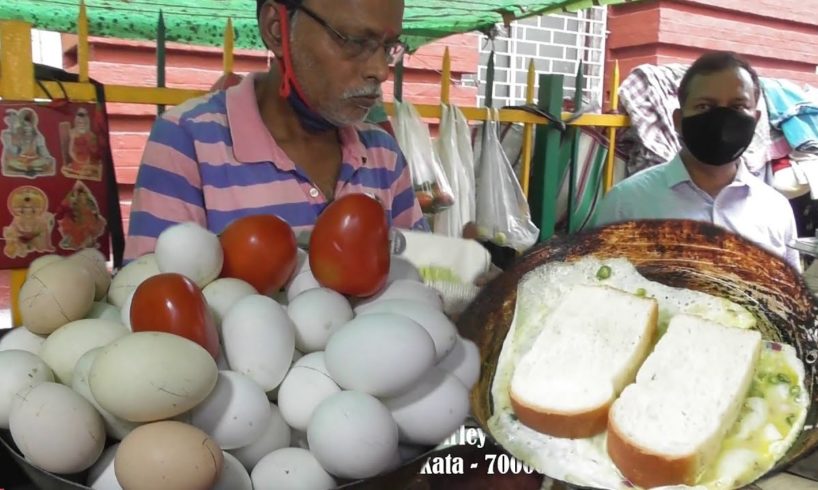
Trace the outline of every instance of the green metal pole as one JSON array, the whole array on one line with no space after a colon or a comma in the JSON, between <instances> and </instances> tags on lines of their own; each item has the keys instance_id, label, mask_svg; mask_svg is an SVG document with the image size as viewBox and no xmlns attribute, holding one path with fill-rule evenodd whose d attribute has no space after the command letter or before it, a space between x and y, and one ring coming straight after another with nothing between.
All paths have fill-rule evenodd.
<instances>
[{"instance_id":1,"label":"green metal pole","mask_svg":"<svg viewBox=\"0 0 818 490\"><path fill-rule=\"evenodd\" d=\"M400 59L395 66L395 76L393 92L394 94L394 99L399 102L402 102L403 96L404 65L403 60L404 59Z\"/></svg>"},{"instance_id":2,"label":"green metal pole","mask_svg":"<svg viewBox=\"0 0 818 490\"><path fill-rule=\"evenodd\" d=\"M157 87L162 88L166 87L166 28L162 11L160 9L157 27L156 48L157 72ZM160 116L165 112L165 105L159 105L157 109L157 115Z\"/></svg>"},{"instance_id":3,"label":"green metal pole","mask_svg":"<svg viewBox=\"0 0 818 490\"><path fill-rule=\"evenodd\" d=\"M493 48L489 55L487 66L487 74L485 96L485 107L491 108L493 104L494 81L495 77L495 52Z\"/></svg>"},{"instance_id":4,"label":"green metal pole","mask_svg":"<svg viewBox=\"0 0 818 490\"><path fill-rule=\"evenodd\" d=\"M556 200L559 192L560 176L560 157L561 135L560 129L552 124L546 125L537 125L529 202L533 219L540 229L540 241L548 240L554 235L556 224ZM557 119L561 118L564 76L555 74L545 74L540 76L538 96L538 108Z\"/></svg>"},{"instance_id":5,"label":"green metal pole","mask_svg":"<svg viewBox=\"0 0 818 490\"><path fill-rule=\"evenodd\" d=\"M572 233L576 232L581 224L575 219L576 185L576 174L578 165L580 128L577 126L572 126L569 131L569 135L571 147L571 155L569 175L568 215L568 233ZM574 105L574 111L581 111L584 85L584 78L582 61L580 61L575 82Z\"/></svg>"}]
</instances>

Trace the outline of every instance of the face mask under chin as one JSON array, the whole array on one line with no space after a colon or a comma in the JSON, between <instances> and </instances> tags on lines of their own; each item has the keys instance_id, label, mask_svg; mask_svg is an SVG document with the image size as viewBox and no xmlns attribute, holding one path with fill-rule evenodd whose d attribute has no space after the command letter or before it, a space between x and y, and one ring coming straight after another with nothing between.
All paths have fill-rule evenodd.
<instances>
[{"instance_id":1,"label":"face mask under chin","mask_svg":"<svg viewBox=\"0 0 818 490\"><path fill-rule=\"evenodd\" d=\"M737 160L746 150L753 140L756 124L756 119L748 114L726 107L718 107L700 114L684 117L682 121L682 139L687 150L699 161L705 164L716 166L726 165Z\"/></svg>"},{"instance_id":2,"label":"face mask under chin","mask_svg":"<svg viewBox=\"0 0 818 490\"><path fill-rule=\"evenodd\" d=\"M310 132L324 132L337 129L338 125L326 118L317 111L313 109L302 99L297 90L291 89L287 99L304 129Z\"/></svg>"}]
</instances>

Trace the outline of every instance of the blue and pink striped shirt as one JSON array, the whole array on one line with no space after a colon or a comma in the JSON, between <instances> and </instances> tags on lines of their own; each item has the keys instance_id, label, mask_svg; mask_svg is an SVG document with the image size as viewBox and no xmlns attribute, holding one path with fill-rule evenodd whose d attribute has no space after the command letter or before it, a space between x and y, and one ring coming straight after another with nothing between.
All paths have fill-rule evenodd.
<instances>
[{"instance_id":1,"label":"blue and pink striped shirt","mask_svg":"<svg viewBox=\"0 0 818 490\"><path fill-rule=\"evenodd\" d=\"M246 76L239 85L189 101L166 112L155 123L145 148L133 197L125 255L126 261L154 251L156 239L163 230L175 223L193 220L217 234L238 217L255 214L274 214L288 222L297 235L310 230L328 202L323 194L280 148L263 123L256 101L254 83L256 76ZM388 220L392 227L427 230L428 226L415 196L407 162L394 138L378 126L362 124L338 130L342 146L342 164L335 193L337 197L348 194L366 192L377 196L385 206Z\"/></svg>"}]
</instances>

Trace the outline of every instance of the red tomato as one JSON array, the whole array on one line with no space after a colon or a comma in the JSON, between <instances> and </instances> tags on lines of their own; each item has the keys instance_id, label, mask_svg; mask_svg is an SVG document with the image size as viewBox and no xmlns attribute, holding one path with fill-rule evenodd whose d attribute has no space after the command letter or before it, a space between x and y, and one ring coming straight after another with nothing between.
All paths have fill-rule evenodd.
<instances>
[{"instance_id":1,"label":"red tomato","mask_svg":"<svg viewBox=\"0 0 818 490\"><path fill-rule=\"evenodd\" d=\"M220 350L218 332L213 318L209 311L204 295L194 282L181 274L173 273L164 273L146 279L135 290L130 309L130 319L133 332L150 331L159 331L174 334L188 339L204 347L217 360Z\"/></svg>"},{"instance_id":2,"label":"red tomato","mask_svg":"<svg viewBox=\"0 0 818 490\"><path fill-rule=\"evenodd\" d=\"M297 245L295 236L291 228L284 220L272 215L254 215L239 218L227 226L220 236L220 240L224 253L224 262L221 277L237 278L246 281L262 294L272 294L278 292L291 276L297 264Z\"/></svg>"},{"instance_id":3,"label":"red tomato","mask_svg":"<svg viewBox=\"0 0 818 490\"><path fill-rule=\"evenodd\" d=\"M359 297L372 296L384 287L389 271L390 259L389 228L383 206L374 198L364 194L353 194L341 197L330 203L318 218L310 239L309 259L311 271L318 282L323 286L343 294Z\"/></svg>"}]
</instances>

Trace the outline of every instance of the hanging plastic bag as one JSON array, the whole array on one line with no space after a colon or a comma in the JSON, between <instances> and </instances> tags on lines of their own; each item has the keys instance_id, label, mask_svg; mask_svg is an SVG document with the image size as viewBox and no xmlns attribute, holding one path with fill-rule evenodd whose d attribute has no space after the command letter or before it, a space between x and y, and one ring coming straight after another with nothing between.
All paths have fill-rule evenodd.
<instances>
[{"instance_id":1,"label":"hanging plastic bag","mask_svg":"<svg viewBox=\"0 0 818 490\"><path fill-rule=\"evenodd\" d=\"M424 214L436 214L452 206L455 202L453 192L433 146L428 127L422 120L413 106L407 102L395 102L396 138L407 160L412 176L415 193Z\"/></svg>"},{"instance_id":2,"label":"hanging plastic bag","mask_svg":"<svg viewBox=\"0 0 818 490\"><path fill-rule=\"evenodd\" d=\"M480 238L502 246L513 248L519 252L523 252L535 243L540 232L531 220L530 209L514 171L505 154L498 136L498 122L494 120L486 121L485 136L482 140L481 157L478 167L477 184L477 222Z\"/></svg>"},{"instance_id":3,"label":"hanging plastic bag","mask_svg":"<svg viewBox=\"0 0 818 490\"><path fill-rule=\"evenodd\" d=\"M475 211L474 169L473 154L469 139L468 125L462 113L455 106L443 105L439 134L435 146L441 163L451 186L455 201L454 205L437 215L434 220L434 232L440 234L452 237L461 237L463 228L466 224L474 219Z\"/></svg>"}]
</instances>

